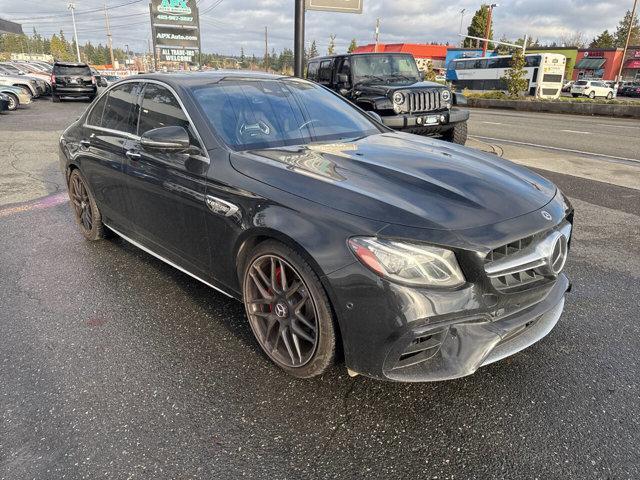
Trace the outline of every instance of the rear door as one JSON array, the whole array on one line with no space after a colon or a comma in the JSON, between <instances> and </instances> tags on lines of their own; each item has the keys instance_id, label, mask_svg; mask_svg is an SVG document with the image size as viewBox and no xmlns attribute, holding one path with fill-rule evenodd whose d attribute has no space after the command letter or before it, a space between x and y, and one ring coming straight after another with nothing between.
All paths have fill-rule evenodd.
<instances>
[{"instance_id":1,"label":"rear door","mask_svg":"<svg viewBox=\"0 0 640 480\"><path fill-rule=\"evenodd\" d=\"M196 132L176 95L166 85L147 81L142 94L137 133L140 137L152 129L169 126L182 126L189 132L191 143L190 151L178 152L144 149L138 140L131 140L126 145L126 172L129 182L129 192L134 211L137 233L145 239L145 243L154 245L155 250L188 267L189 271L209 274L209 251L204 220L205 209L206 173L209 163L207 155L198 138Z\"/></svg>"},{"instance_id":2,"label":"rear door","mask_svg":"<svg viewBox=\"0 0 640 480\"><path fill-rule=\"evenodd\" d=\"M80 149L85 160L81 166L82 171L89 181L95 197L107 224L112 226L130 230L133 226L127 189L127 180L124 173L125 161L125 144L135 138L135 120L137 116L137 104L140 91L140 84L136 82L128 82L117 86L104 95L92 106L83 128L84 138L80 139Z\"/></svg>"}]
</instances>

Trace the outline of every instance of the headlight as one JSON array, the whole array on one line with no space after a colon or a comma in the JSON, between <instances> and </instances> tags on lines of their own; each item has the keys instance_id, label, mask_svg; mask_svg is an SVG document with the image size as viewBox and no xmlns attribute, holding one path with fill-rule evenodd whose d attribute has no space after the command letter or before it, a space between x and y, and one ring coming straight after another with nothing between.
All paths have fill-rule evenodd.
<instances>
[{"instance_id":1,"label":"headlight","mask_svg":"<svg viewBox=\"0 0 640 480\"><path fill-rule=\"evenodd\" d=\"M369 237L357 237L349 240L349 245L358 259L366 266L380 276L396 282L417 286L457 287L465 283L464 275L461 271L454 253L447 249L421 244L380 239Z\"/></svg>"},{"instance_id":2,"label":"headlight","mask_svg":"<svg viewBox=\"0 0 640 480\"><path fill-rule=\"evenodd\" d=\"M405 95L401 92L397 92L393 95L393 99L394 103L399 104L403 104L405 100Z\"/></svg>"},{"instance_id":3,"label":"headlight","mask_svg":"<svg viewBox=\"0 0 640 480\"><path fill-rule=\"evenodd\" d=\"M450 91L445 89L445 90L442 91L441 96L441 97L443 101L448 102L451 98L451 93Z\"/></svg>"}]
</instances>

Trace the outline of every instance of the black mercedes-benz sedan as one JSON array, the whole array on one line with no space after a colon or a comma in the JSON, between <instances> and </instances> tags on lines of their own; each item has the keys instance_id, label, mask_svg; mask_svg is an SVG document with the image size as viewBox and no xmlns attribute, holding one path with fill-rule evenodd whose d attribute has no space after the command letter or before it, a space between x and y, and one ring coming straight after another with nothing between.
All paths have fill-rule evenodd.
<instances>
[{"instance_id":1,"label":"black mercedes-benz sedan","mask_svg":"<svg viewBox=\"0 0 640 480\"><path fill-rule=\"evenodd\" d=\"M244 302L248 322L260 347L273 362L297 378L319 375L335 362L343 361L351 374L401 381L445 380L468 375L482 367L526 348L548 334L561 315L569 282L563 271L571 240L573 208L554 184L532 172L492 155L445 142L390 130L373 117L322 86L300 79L238 71L209 73L144 75L112 84L60 138L60 159L78 228L88 240L98 240L111 232L218 291Z\"/></svg>"}]
</instances>

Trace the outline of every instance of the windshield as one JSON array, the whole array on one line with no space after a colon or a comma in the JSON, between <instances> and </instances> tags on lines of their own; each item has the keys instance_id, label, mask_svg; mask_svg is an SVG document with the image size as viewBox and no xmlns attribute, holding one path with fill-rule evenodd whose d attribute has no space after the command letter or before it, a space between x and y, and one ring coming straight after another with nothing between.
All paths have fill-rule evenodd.
<instances>
[{"instance_id":1,"label":"windshield","mask_svg":"<svg viewBox=\"0 0 640 480\"><path fill-rule=\"evenodd\" d=\"M92 74L90 68L87 66L74 66L56 65L54 68L55 74L61 76L91 76Z\"/></svg>"},{"instance_id":2,"label":"windshield","mask_svg":"<svg viewBox=\"0 0 640 480\"><path fill-rule=\"evenodd\" d=\"M219 83L196 88L193 93L199 105L216 131L231 148L238 150L246 150L352 139L379 133L380 129L362 113L337 96L318 85L294 79L281 80L224 80Z\"/></svg>"},{"instance_id":3,"label":"windshield","mask_svg":"<svg viewBox=\"0 0 640 480\"><path fill-rule=\"evenodd\" d=\"M353 74L355 83L370 81L409 81L414 82L422 80L413 56L404 54L373 54L371 55L357 55L353 56Z\"/></svg>"}]
</instances>

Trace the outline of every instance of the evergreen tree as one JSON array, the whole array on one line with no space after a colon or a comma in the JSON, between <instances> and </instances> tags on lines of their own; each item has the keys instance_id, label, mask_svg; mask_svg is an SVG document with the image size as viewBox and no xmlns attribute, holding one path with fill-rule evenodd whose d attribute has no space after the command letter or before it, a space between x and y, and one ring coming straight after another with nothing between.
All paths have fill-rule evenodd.
<instances>
[{"instance_id":1,"label":"evergreen tree","mask_svg":"<svg viewBox=\"0 0 640 480\"><path fill-rule=\"evenodd\" d=\"M483 4L475 13L468 28L467 34L474 37L485 38L486 30L489 17L489 5ZM476 47L480 46L480 41L467 38L464 41L464 47ZM491 25L489 29L489 34L487 38L493 39L493 25Z\"/></svg>"},{"instance_id":2,"label":"evergreen tree","mask_svg":"<svg viewBox=\"0 0 640 480\"><path fill-rule=\"evenodd\" d=\"M319 56L319 51L318 53L317 45L315 40L313 40L311 44L309 49L308 56L310 58L314 58L318 56Z\"/></svg>"},{"instance_id":3,"label":"evergreen tree","mask_svg":"<svg viewBox=\"0 0 640 480\"><path fill-rule=\"evenodd\" d=\"M355 51L357 47L357 43L355 38L353 39L352 39L348 48L348 53L351 53Z\"/></svg>"},{"instance_id":4,"label":"evergreen tree","mask_svg":"<svg viewBox=\"0 0 640 480\"><path fill-rule=\"evenodd\" d=\"M526 73L524 69L526 63L524 55L521 49L517 49L513 54L510 68L502 79L505 81L509 95L515 97L520 95L528 89L528 81L525 77Z\"/></svg>"},{"instance_id":5,"label":"evergreen tree","mask_svg":"<svg viewBox=\"0 0 640 480\"><path fill-rule=\"evenodd\" d=\"M245 69L248 67L245 54L244 49L245 48L241 47L240 54L240 60L239 58L240 64L240 68Z\"/></svg>"},{"instance_id":6,"label":"evergreen tree","mask_svg":"<svg viewBox=\"0 0 640 480\"><path fill-rule=\"evenodd\" d=\"M629 45L638 45L640 42L640 27L637 14L632 21L631 16L631 11L628 10L625 14L624 18L620 21L615 34L615 46L624 48L629 30L631 27L631 35Z\"/></svg>"},{"instance_id":7,"label":"evergreen tree","mask_svg":"<svg viewBox=\"0 0 640 480\"><path fill-rule=\"evenodd\" d=\"M594 38L589 45L589 48L614 48L616 43L616 38L611 34L610 34L608 30L604 30L601 34Z\"/></svg>"},{"instance_id":8,"label":"evergreen tree","mask_svg":"<svg viewBox=\"0 0 640 480\"><path fill-rule=\"evenodd\" d=\"M329 38L330 40L328 46L328 53L329 55L333 55L335 52L335 47L336 47L335 43L336 35L334 34L330 34Z\"/></svg>"}]
</instances>

